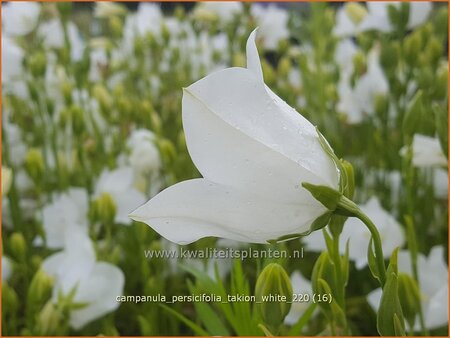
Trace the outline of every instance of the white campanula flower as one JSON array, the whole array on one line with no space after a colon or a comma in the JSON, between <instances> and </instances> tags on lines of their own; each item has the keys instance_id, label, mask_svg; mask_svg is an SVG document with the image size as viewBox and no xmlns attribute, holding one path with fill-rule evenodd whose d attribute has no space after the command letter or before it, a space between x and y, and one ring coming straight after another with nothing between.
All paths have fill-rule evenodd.
<instances>
[{"instance_id":1,"label":"white campanula flower","mask_svg":"<svg viewBox=\"0 0 450 338\"><path fill-rule=\"evenodd\" d=\"M87 224L88 198L86 190L81 188L72 188L65 192L54 197L52 202L44 206L42 212L42 222L46 237L46 243L49 248L63 248L65 243L65 237L67 233L75 228L86 233L87 233Z\"/></svg>"},{"instance_id":2,"label":"white campanula flower","mask_svg":"<svg viewBox=\"0 0 450 338\"><path fill-rule=\"evenodd\" d=\"M3 32L11 36L21 36L25 35L29 33L36 27L39 17L41 9L41 5L37 2L17 1L19 2L9 2L6 4L2 4L2 20Z\"/></svg>"},{"instance_id":3,"label":"white campanula flower","mask_svg":"<svg viewBox=\"0 0 450 338\"><path fill-rule=\"evenodd\" d=\"M100 48L93 48L90 53L90 64L89 77L90 81L95 82L102 80L101 69L107 66L108 64L108 59L107 54L105 48L98 47Z\"/></svg>"},{"instance_id":4,"label":"white campanula flower","mask_svg":"<svg viewBox=\"0 0 450 338\"><path fill-rule=\"evenodd\" d=\"M247 68L229 68L209 75L184 90L182 105L183 124L188 150L194 163L204 178L184 181L166 189L130 215L135 220L145 222L167 239L177 243L189 243L208 236L220 237L246 242L262 243L282 236L307 231L314 220L326 211L325 207L311 196L308 191L301 187L302 181L338 188L339 173L334 163L321 146L317 132L313 125L276 95L264 84L262 71L253 32L247 41Z\"/></svg>"},{"instance_id":5,"label":"white campanula flower","mask_svg":"<svg viewBox=\"0 0 450 338\"><path fill-rule=\"evenodd\" d=\"M24 51L10 38L2 33L2 84L6 84L17 79L22 75L23 69L23 65Z\"/></svg>"},{"instance_id":6,"label":"white campanula flower","mask_svg":"<svg viewBox=\"0 0 450 338\"><path fill-rule=\"evenodd\" d=\"M312 301L312 287L311 282L307 279L300 273L301 272L296 271L291 274L290 278L292 286L293 294L302 296L296 296L298 300L302 297L306 299L304 295L308 295ZM284 323L290 325L295 325L304 313L312 303L309 301L304 302L300 301L293 301L290 310L288 314L285 318Z\"/></svg>"},{"instance_id":7,"label":"white campanula flower","mask_svg":"<svg viewBox=\"0 0 450 338\"><path fill-rule=\"evenodd\" d=\"M402 4L399 2L378 1L374 2L367 2L367 5L369 14L364 18L359 27L359 31L372 30L377 30L385 32L393 31L393 27L388 14L388 6L395 6L398 10ZM410 29L420 25L426 21L432 9L432 2L409 2L409 16L407 26Z\"/></svg>"},{"instance_id":8,"label":"white campanula flower","mask_svg":"<svg viewBox=\"0 0 450 338\"><path fill-rule=\"evenodd\" d=\"M2 82L3 94L12 94L24 99L28 99L28 90L24 80L25 78L23 69L24 52L22 48L12 39L2 33Z\"/></svg>"},{"instance_id":9,"label":"white campanula flower","mask_svg":"<svg viewBox=\"0 0 450 338\"><path fill-rule=\"evenodd\" d=\"M351 3L346 4L337 11L336 18L336 25L333 32L337 37L351 36L365 31L374 30L382 32L391 32L394 28L388 14L388 7L392 6L400 9L401 2L377 1L370 1L366 3L367 10L362 6ZM409 30L422 24L427 20L432 9L432 2L409 2L409 16L407 26Z\"/></svg>"},{"instance_id":10,"label":"white campanula flower","mask_svg":"<svg viewBox=\"0 0 450 338\"><path fill-rule=\"evenodd\" d=\"M417 167L440 167L447 166L448 162L442 150L439 140L435 138L428 136L419 134L415 134L413 138L412 147L413 156L412 160L412 164ZM403 147L400 151L401 155L405 156L407 152L407 148Z\"/></svg>"},{"instance_id":11,"label":"white campanula flower","mask_svg":"<svg viewBox=\"0 0 450 338\"><path fill-rule=\"evenodd\" d=\"M57 19L53 19L49 21L42 23L39 27L38 31L38 35L43 38L44 45L48 48L53 48L60 49L65 47L65 40L63 27L61 21ZM78 61L82 59L84 48L84 43L81 38L79 30L76 25L72 22L67 22L67 32L71 50L71 60Z\"/></svg>"},{"instance_id":12,"label":"white campanula flower","mask_svg":"<svg viewBox=\"0 0 450 338\"><path fill-rule=\"evenodd\" d=\"M389 258L396 247L401 247L405 242L403 230L399 223L386 211L382 208L377 198L373 197L365 204L361 205L361 209L373 222L376 226L380 235L385 258ZM349 241L349 258L354 261L357 269L361 269L367 266L367 253L371 235L369 231L358 218L349 218L346 222L340 237L340 251L344 254L347 241ZM325 241L321 232L314 232L309 236L305 237L304 240L309 250L320 252L326 250L326 246Z\"/></svg>"},{"instance_id":13,"label":"white campanula flower","mask_svg":"<svg viewBox=\"0 0 450 338\"><path fill-rule=\"evenodd\" d=\"M12 274L12 265L11 261L8 257L4 256L2 256L1 269L2 267L2 281L4 282L9 280Z\"/></svg>"},{"instance_id":14,"label":"white campanula flower","mask_svg":"<svg viewBox=\"0 0 450 338\"><path fill-rule=\"evenodd\" d=\"M116 212L115 221L124 224L132 224L128 214L138 206L145 202L146 198L145 195L134 187L134 172L132 168L127 166L124 166L111 171L107 169L104 170L98 180L96 186L94 196L98 197L105 193L109 193L116 205Z\"/></svg>"},{"instance_id":15,"label":"white campanula flower","mask_svg":"<svg viewBox=\"0 0 450 338\"><path fill-rule=\"evenodd\" d=\"M369 53L367 61L367 71L358 80L355 85L354 91L357 102L362 112L370 114L374 113L374 107L376 96L386 94L389 89L388 81L381 67L379 57L380 52L378 46L375 46Z\"/></svg>"},{"instance_id":16,"label":"white campanula flower","mask_svg":"<svg viewBox=\"0 0 450 338\"><path fill-rule=\"evenodd\" d=\"M161 186L160 173L161 163L161 159L159 151L155 144L155 136L151 131L143 129L133 130L126 144L131 151L129 158L129 163L134 170L135 180L135 185L140 191L145 192L150 191L150 195L153 196L158 192ZM139 189L140 185L144 187L143 189Z\"/></svg>"},{"instance_id":17,"label":"white campanula flower","mask_svg":"<svg viewBox=\"0 0 450 338\"><path fill-rule=\"evenodd\" d=\"M425 324L428 329L434 329L448 324L448 266L444 259L445 249L441 246L434 246L431 250L427 258L423 254L419 254L417 262L422 309L424 316ZM411 259L409 251L400 251L398 255L398 271L412 275ZM381 289L377 289L368 294L368 299L369 303L374 309L378 309L382 293ZM420 321L417 318L414 330L420 331Z\"/></svg>"},{"instance_id":18,"label":"white campanula flower","mask_svg":"<svg viewBox=\"0 0 450 338\"><path fill-rule=\"evenodd\" d=\"M367 70L356 82L353 88L350 85L350 78L351 74L349 71L345 71L341 74L341 78L338 86L339 100L337 107L339 111L346 115L348 123L354 124L362 122L365 116L374 113L374 109L376 97L380 95L385 95L388 91L389 87L387 79L381 67L379 60L379 51L376 46L369 54L367 62Z\"/></svg>"},{"instance_id":19,"label":"white campanula flower","mask_svg":"<svg viewBox=\"0 0 450 338\"><path fill-rule=\"evenodd\" d=\"M436 197L446 199L448 199L448 171L443 169L437 168L436 167L433 171L433 180L434 190Z\"/></svg>"},{"instance_id":20,"label":"white campanula flower","mask_svg":"<svg viewBox=\"0 0 450 338\"><path fill-rule=\"evenodd\" d=\"M342 73L347 74L351 74L353 71L353 61L354 57L358 51L356 44L349 38L343 39L338 42L336 47L335 54L335 60L337 64L338 64L340 68Z\"/></svg>"},{"instance_id":21,"label":"white campanula flower","mask_svg":"<svg viewBox=\"0 0 450 338\"><path fill-rule=\"evenodd\" d=\"M136 36L142 36L148 33L152 33L155 37L159 37L163 20L163 15L160 7L158 4L148 3L139 3L137 12L133 14L128 15L126 19L123 34L124 38L124 43L130 51L133 45L133 42Z\"/></svg>"},{"instance_id":22,"label":"white campanula flower","mask_svg":"<svg viewBox=\"0 0 450 338\"><path fill-rule=\"evenodd\" d=\"M122 271L114 265L104 262L100 262L96 261L96 255L91 241L84 233L77 231L72 231L66 235L65 250L47 257L42 264L42 269L49 275L54 278L55 283L53 291L53 301L57 301L60 292L64 295L69 294L75 287L74 303L79 303L86 304L84 307L70 311L70 326L76 330L80 329L90 322L99 318L110 312L114 311L120 305L116 300L116 296L121 296L123 292L125 278Z\"/></svg>"},{"instance_id":23,"label":"white campanula flower","mask_svg":"<svg viewBox=\"0 0 450 338\"><path fill-rule=\"evenodd\" d=\"M251 8L251 13L256 19L257 25L259 28L258 34L262 41L263 45L266 50L276 50L280 41L289 38L289 31L287 26L289 17L288 12L274 4L265 5L255 4Z\"/></svg>"}]
</instances>

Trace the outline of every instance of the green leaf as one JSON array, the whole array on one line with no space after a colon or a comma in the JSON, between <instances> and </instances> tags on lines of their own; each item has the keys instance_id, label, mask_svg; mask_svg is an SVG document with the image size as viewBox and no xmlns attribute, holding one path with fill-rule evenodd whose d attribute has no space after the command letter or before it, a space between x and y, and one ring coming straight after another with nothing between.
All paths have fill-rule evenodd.
<instances>
[{"instance_id":1,"label":"green leaf","mask_svg":"<svg viewBox=\"0 0 450 338\"><path fill-rule=\"evenodd\" d=\"M210 336L210 334L195 323L183 315L164 304L159 304L164 310L168 312L182 322L192 329L195 334L201 336Z\"/></svg>"},{"instance_id":2,"label":"green leaf","mask_svg":"<svg viewBox=\"0 0 450 338\"><path fill-rule=\"evenodd\" d=\"M296 324L293 325L287 334L289 336L301 336L302 334L303 327L308 323L314 313L314 312L317 307L317 303L311 303L303 314L299 319Z\"/></svg>"},{"instance_id":3,"label":"green leaf","mask_svg":"<svg viewBox=\"0 0 450 338\"><path fill-rule=\"evenodd\" d=\"M199 317L205 327L211 335L216 336L229 336L231 335L229 331L224 324L220 319L217 312L215 312L211 306L207 303L201 302L195 302L194 305L196 309L196 313Z\"/></svg>"}]
</instances>

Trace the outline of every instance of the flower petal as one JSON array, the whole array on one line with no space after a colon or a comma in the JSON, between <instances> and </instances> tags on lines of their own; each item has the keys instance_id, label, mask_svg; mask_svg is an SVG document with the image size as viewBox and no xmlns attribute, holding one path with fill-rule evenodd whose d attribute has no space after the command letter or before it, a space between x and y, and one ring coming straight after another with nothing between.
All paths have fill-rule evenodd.
<instances>
[{"instance_id":1,"label":"flower petal","mask_svg":"<svg viewBox=\"0 0 450 338\"><path fill-rule=\"evenodd\" d=\"M195 179L182 182L168 188L160 193L144 205L133 212L130 216L133 220L145 222L167 239L178 244L187 244L204 237L212 236L253 243L264 243L268 240L277 238L283 235L306 231L317 216L318 210L312 206L284 203L277 203L272 200L267 200L262 196L256 195L233 188L214 183L205 179Z\"/></svg>"},{"instance_id":2,"label":"flower petal","mask_svg":"<svg viewBox=\"0 0 450 338\"><path fill-rule=\"evenodd\" d=\"M116 300L116 296L122 296L125 278L122 271L113 265L107 263L102 262L96 263L89 278L82 280L78 286L74 302L81 303L90 303L87 306L78 310L72 311L70 321L71 326L75 329L79 329L88 323L116 309L120 305Z\"/></svg>"},{"instance_id":3,"label":"flower petal","mask_svg":"<svg viewBox=\"0 0 450 338\"><path fill-rule=\"evenodd\" d=\"M413 28L420 25L426 21L429 15L432 10L432 3L427 1L423 2L410 2L410 10L408 24L408 28Z\"/></svg>"},{"instance_id":4,"label":"flower petal","mask_svg":"<svg viewBox=\"0 0 450 338\"><path fill-rule=\"evenodd\" d=\"M266 191L285 191L288 197L293 193L298 196L302 194L294 188L303 181L315 184L323 184L338 188L338 174L334 164L321 147L316 130L309 122L274 94L247 69L231 68L210 75L187 88L183 96L183 124L189 152L196 166L205 178L219 183L259 190L266 188Z\"/></svg>"},{"instance_id":5,"label":"flower petal","mask_svg":"<svg viewBox=\"0 0 450 338\"><path fill-rule=\"evenodd\" d=\"M263 82L263 74L259 56L255 41L256 37L257 28L253 30L249 37L247 41L246 47L247 61L247 69L248 69L253 72L256 77Z\"/></svg>"}]
</instances>

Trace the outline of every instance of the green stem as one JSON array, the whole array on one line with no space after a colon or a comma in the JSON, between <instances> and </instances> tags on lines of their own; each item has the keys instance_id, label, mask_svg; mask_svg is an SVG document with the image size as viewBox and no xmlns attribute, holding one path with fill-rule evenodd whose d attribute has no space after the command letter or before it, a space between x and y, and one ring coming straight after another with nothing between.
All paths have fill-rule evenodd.
<instances>
[{"instance_id":1,"label":"green stem","mask_svg":"<svg viewBox=\"0 0 450 338\"><path fill-rule=\"evenodd\" d=\"M384 286L386 279L386 268L384 262L384 257L380 235L375 225L365 213L352 201L344 196L342 196L338 207L345 215L359 218L366 226L371 233L374 246L376 259L379 273L381 287L385 287Z\"/></svg>"}]
</instances>

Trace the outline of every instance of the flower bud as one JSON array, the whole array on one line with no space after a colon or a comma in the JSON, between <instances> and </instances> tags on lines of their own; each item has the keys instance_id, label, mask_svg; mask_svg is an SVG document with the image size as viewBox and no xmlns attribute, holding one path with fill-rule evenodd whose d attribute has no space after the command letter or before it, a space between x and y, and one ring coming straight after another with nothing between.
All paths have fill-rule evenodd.
<instances>
[{"instance_id":1,"label":"flower bud","mask_svg":"<svg viewBox=\"0 0 450 338\"><path fill-rule=\"evenodd\" d=\"M11 186L12 180L12 171L10 168L2 166L1 176L1 180L2 188L1 186L2 192L2 197L8 194L9 190Z\"/></svg>"},{"instance_id":2,"label":"flower bud","mask_svg":"<svg viewBox=\"0 0 450 338\"><path fill-rule=\"evenodd\" d=\"M73 87L71 83L69 81L65 80L62 84L62 91L64 99L66 106L70 106L72 102L72 97Z\"/></svg>"},{"instance_id":3,"label":"flower bud","mask_svg":"<svg viewBox=\"0 0 450 338\"><path fill-rule=\"evenodd\" d=\"M361 4L356 2L350 2L345 5L345 10L348 16L353 23L358 24L362 21L367 14L368 13L366 8Z\"/></svg>"},{"instance_id":4,"label":"flower bud","mask_svg":"<svg viewBox=\"0 0 450 338\"><path fill-rule=\"evenodd\" d=\"M245 55L244 55L241 53L236 53L233 55L232 62L232 66L235 67L245 67L246 65L246 60Z\"/></svg>"},{"instance_id":5,"label":"flower bud","mask_svg":"<svg viewBox=\"0 0 450 338\"><path fill-rule=\"evenodd\" d=\"M408 275L403 273L398 273L398 286L399 298L403 313L404 316L408 323L410 327L414 327L416 317L420 310L421 305L420 300L420 292L418 286L416 282L412 277Z\"/></svg>"},{"instance_id":6,"label":"flower bud","mask_svg":"<svg viewBox=\"0 0 450 338\"><path fill-rule=\"evenodd\" d=\"M62 315L55 304L54 305L50 299L45 305L41 311L38 316L37 328L38 334L44 336L57 335L58 331L58 328L61 324L61 319Z\"/></svg>"},{"instance_id":7,"label":"flower bud","mask_svg":"<svg viewBox=\"0 0 450 338\"><path fill-rule=\"evenodd\" d=\"M405 134L411 137L416 133L422 124L422 121L424 117L423 97L423 93L420 89L414 97L404 116L402 128L404 133Z\"/></svg>"},{"instance_id":8,"label":"flower bud","mask_svg":"<svg viewBox=\"0 0 450 338\"><path fill-rule=\"evenodd\" d=\"M274 85L277 77L273 68L264 58L261 62L262 70L264 75L264 79L265 83L269 86Z\"/></svg>"},{"instance_id":9,"label":"flower bud","mask_svg":"<svg viewBox=\"0 0 450 338\"><path fill-rule=\"evenodd\" d=\"M29 312L29 315L32 316L36 313L38 309L42 307L46 301L48 301L51 295L52 291L53 283L53 279L44 272L43 270L39 269L35 274L32 280L28 289L27 296L27 312Z\"/></svg>"},{"instance_id":10,"label":"flower bud","mask_svg":"<svg viewBox=\"0 0 450 338\"><path fill-rule=\"evenodd\" d=\"M404 56L407 62L412 66L416 65L418 59L418 55L422 52L423 45L422 34L418 31L416 31L405 37L404 42L404 52L405 50Z\"/></svg>"},{"instance_id":11,"label":"flower bud","mask_svg":"<svg viewBox=\"0 0 450 338\"><path fill-rule=\"evenodd\" d=\"M377 315L377 329L380 335L387 336L395 336L404 333L404 324L402 308L400 302L399 297L398 274L397 260L398 252L397 248L392 254L386 274L386 279Z\"/></svg>"},{"instance_id":12,"label":"flower bud","mask_svg":"<svg viewBox=\"0 0 450 338\"><path fill-rule=\"evenodd\" d=\"M401 51L400 43L397 41L388 41L390 42L386 42L381 45L380 54L380 62L383 68L387 70L392 70L393 72L396 66L397 68L398 63L400 59L400 49Z\"/></svg>"},{"instance_id":13,"label":"flower bud","mask_svg":"<svg viewBox=\"0 0 450 338\"><path fill-rule=\"evenodd\" d=\"M92 216L94 221L99 221L104 224L109 224L113 223L116 213L117 208L115 202L110 194L105 192L100 197L93 201L91 217Z\"/></svg>"},{"instance_id":14,"label":"flower bud","mask_svg":"<svg viewBox=\"0 0 450 338\"><path fill-rule=\"evenodd\" d=\"M85 128L84 113L82 109L78 106L74 105L69 109L71 110L72 124L72 128L75 135L82 135L83 132Z\"/></svg>"},{"instance_id":15,"label":"flower bud","mask_svg":"<svg viewBox=\"0 0 450 338\"><path fill-rule=\"evenodd\" d=\"M280 61L278 65L278 75L284 79L286 79L288 76L292 67L290 59L286 57L283 57Z\"/></svg>"},{"instance_id":16,"label":"flower bud","mask_svg":"<svg viewBox=\"0 0 450 338\"><path fill-rule=\"evenodd\" d=\"M175 148L173 144L170 140L166 139L158 139L156 142L158 147L160 151L161 156L163 157L165 162L170 162L176 158L177 157L177 153Z\"/></svg>"},{"instance_id":17,"label":"flower bud","mask_svg":"<svg viewBox=\"0 0 450 338\"><path fill-rule=\"evenodd\" d=\"M105 114L109 114L110 109L111 105L111 98L107 90L104 86L100 84L96 84L93 89L93 95L98 102L100 106L101 111Z\"/></svg>"},{"instance_id":18,"label":"flower bud","mask_svg":"<svg viewBox=\"0 0 450 338\"><path fill-rule=\"evenodd\" d=\"M108 18L118 16L126 15L126 9L122 4L118 4L113 2L96 2L95 5L94 13L94 17L99 18Z\"/></svg>"},{"instance_id":19,"label":"flower bud","mask_svg":"<svg viewBox=\"0 0 450 338\"><path fill-rule=\"evenodd\" d=\"M443 45L441 41L434 36L432 36L428 41L428 42L425 48L427 55L428 63L432 65L434 69L435 68L437 67L441 58L444 53L443 49Z\"/></svg>"},{"instance_id":20,"label":"flower bud","mask_svg":"<svg viewBox=\"0 0 450 338\"><path fill-rule=\"evenodd\" d=\"M16 232L11 235L11 236L9 241L12 255L18 262L24 262L26 258L26 254L27 248L25 239L22 233Z\"/></svg>"},{"instance_id":21,"label":"flower bud","mask_svg":"<svg viewBox=\"0 0 450 338\"><path fill-rule=\"evenodd\" d=\"M44 76L46 71L46 67L47 61L45 53L41 51L39 51L34 53L29 57L28 62L28 66L32 75L36 78L40 78Z\"/></svg>"},{"instance_id":22,"label":"flower bud","mask_svg":"<svg viewBox=\"0 0 450 338\"><path fill-rule=\"evenodd\" d=\"M18 302L18 297L16 293L13 288L3 281L2 284L2 290L1 288L2 294L2 311L5 316L8 314L13 314L18 310L19 300Z\"/></svg>"},{"instance_id":23,"label":"flower bud","mask_svg":"<svg viewBox=\"0 0 450 338\"><path fill-rule=\"evenodd\" d=\"M111 16L108 21L112 36L116 38L120 38L122 36L123 28L123 23L122 19L116 16Z\"/></svg>"},{"instance_id":24,"label":"flower bud","mask_svg":"<svg viewBox=\"0 0 450 338\"><path fill-rule=\"evenodd\" d=\"M45 170L44 160L42 154L40 150L36 148L31 148L27 153L25 157L25 167L28 174L36 184L41 180Z\"/></svg>"},{"instance_id":25,"label":"flower bud","mask_svg":"<svg viewBox=\"0 0 450 338\"><path fill-rule=\"evenodd\" d=\"M353 60L354 72L358 77L365 73L366 71L367 66L366 65L366 60L365 55L361 52L359 52L354 55Z\"/></svg>"},{"instance_id":26,"label":"flower bud","mask_svg":"<svg viewBox=\"0 0 450 338\"><path fill-rule=\"evenodd\" d=\"M438 69L438 71L435 83L434 82L433 98L438 101L443 100L446 98L448 87L448 68L446 63L445 65L444 65Z\"/></svg>"},{"instance_id":27,"label":"flower bud","mask_svg":"<svg viewBox=\"0 0 450 338\"><path fill-rule=\"evenodd\" d=\"M292 297L292 286L288 275L281 265L275 263L271 263L265 267L259 276L256 283L255 292L256 300L258 301L257 308L264 323L276 330L282 324L284 319L290 310Z\"/></svg>"}]
</instances>

